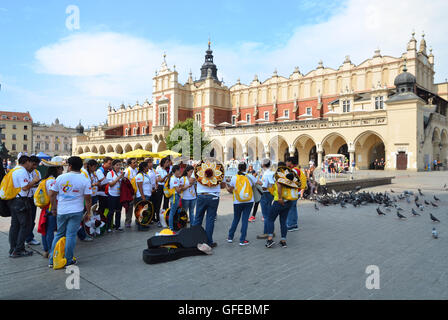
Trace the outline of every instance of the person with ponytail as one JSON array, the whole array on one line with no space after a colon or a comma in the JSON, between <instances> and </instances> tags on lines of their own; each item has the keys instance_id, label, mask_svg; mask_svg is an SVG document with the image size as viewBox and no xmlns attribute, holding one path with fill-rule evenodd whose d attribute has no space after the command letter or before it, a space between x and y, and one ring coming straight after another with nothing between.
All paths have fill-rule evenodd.
<instances>
[{"instance_id":1,"label":"person with ponytail","mask_svg":"<svg viewBox=\"0 0 448 320\"><path fill-rule=\"evenodd\" d=\"M168 199L164 195L163 189L169 172L170 161L168 157L161 159L160 165L156 169L156 176L157 188L153 197L154 202L155 216L155 220L158 221L160 210L162 206L162 200L163 202L163 208L164 210L168 208ZM158 226L161 227L160 221Z\"/></svg>"},{"instance_id":2,"label":"person with ponytail","mask_svg":"<svg viewBox=\"0 0 448 320\"><path fill-rule=\"evenodd\" d=\"M137 187L136 198L135 203L137 203L143 200L145 200L150 201L153 187L152 182L152 180L148 174L149 170L149 167L147 162L141 162L139 165L138 171L136 176L135 179Z\"/></svg>"},{"instance_id":3,"label":"person with ponytail","mask_svg":"<svg viewBox=\"0 0 448 320\"><path fill-rule=\"evenodd\" d=\"M173 193L169 198L170 204L169 227L174 232L174 227L173 225L174 221L174 217L179 207L179 203L181 198L181 193L184 189L181 187L180 180L181 174L181 170L179 165L174 165L171 171L168 175L166 180L168 184L168 189Z\"/></svg>"}]
</instances>

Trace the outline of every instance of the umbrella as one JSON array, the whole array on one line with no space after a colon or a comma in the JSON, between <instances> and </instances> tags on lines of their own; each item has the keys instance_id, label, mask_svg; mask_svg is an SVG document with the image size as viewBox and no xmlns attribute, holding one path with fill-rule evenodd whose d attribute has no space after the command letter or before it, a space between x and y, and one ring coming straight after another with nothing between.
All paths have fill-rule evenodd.
<instances>
[{"instance_id":1,"label":"umbrella","mask_svg":"<svg viewBox=\"0 0 448 320\"><path fill-rule=\"evenodd\" d=\"M45 160L50 160L52 157L42 152L41 152L36 155L40 160L44 159Z\"/></svg>"},{"instance_id":2,"label":"umbrella","mask_svg":"<svg viewBox=\"0 0 448 320\"><path fill-rule=\"evenodd\" d=\"M158 152L158 155L161 157L173 156L174 158L182 156L180 155L182 154L169 150L164 150L166 151Z\"/></svg>"},{"instance_id":3,"label":"umbrella","mask_svg":"<svg viewBox=\"0 0 448 320\"><path fill-rule=\"evenodd\" d=\"M85 153L81 154L78 156L82 159L100 159L104 158L104 155L103 155L96 153L90 152Z\"/></svg>"},{"instance_id":4,"label":"umbrella","mask_svg":"<svg viewBox=\"0 0 448 320\"><path fill-rule=\"evenodd\" d=\"M153 157L156 155L155 153L141 149L136 149L138 150L134 150L121 155L120 154L120 158L124 159L127 158L138 158Z\"/></svg>"},{"instance_id":5,"label":"umbrella","mask_svg":"<svg viewBox=\"0 0 448 320\"><path fill-rule=\"evenodd\" d=\"M121 158L122 154L121 154L114 152L108 152L110 153L106 153L101 156L107 157L114 158L112 159L118 158L116 159Z\"/></svg>"}]
</instances>

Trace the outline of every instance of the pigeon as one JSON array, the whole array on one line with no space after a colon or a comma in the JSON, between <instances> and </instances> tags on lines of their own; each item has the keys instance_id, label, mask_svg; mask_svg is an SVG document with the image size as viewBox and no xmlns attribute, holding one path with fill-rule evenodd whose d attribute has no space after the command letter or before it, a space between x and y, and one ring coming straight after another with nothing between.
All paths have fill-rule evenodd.
<instances>
[{"instance_id":1,"label":"pigeon","mask_svg":"<svg viewBox=\"0 0 448 320\"><path fill-rule=\"evenodd\" d=\"M443 188L446 188L447 185L445 183Z\"/></svg>"},{"instance_id":2,"label":"pigeon","mask_svg":"<svg viewBox=\"0 0 448 320\"><path fill-rule=\"evenodd\" d=\"M345 203L343 200L340 204L342 208L346 208Z\"/></svg>"},{"instance_id":3,"label":"pigeon","mask_svg":"<svg viewBox=\"0 0 448 320\"><path fill-rule=\"evenodd\" d=\"M426 200L424 200L424 203L427 205L431 204Z\"/></svg>"},{"instance_id":4,"label":"pigeon","mask_svg":"<svg viewBox=\"0 0 448 320\"><path fill-rule=\"evenodd\" d=\"M376 210L379 216L380 215L387 215L381 211L379 207L376 209Z\"/></svg>"},{"instance_id":5,"label":"pigeon","mask_svg":"<svg viewBox=\"0 0 448 320\"><path fill-rule=\"evenodd\" d=\"M419 194L422 196L424 196L424 195L421 191L421 189L418 189Z\"/></svg>"},{"instance_id":6,"label":"pigeon","mask_svg":"<svg viewBox=\"0 0 448 320\"><path fill-rule=\"evenodd\" d=\"M437 198L435 195L433 196L435 201L439 201L441 199Z\"/></svg>"},{"instance_id":7,"label":"pigeon","mask_svg":"<svg viewBox=\"0 0 448 320\"><path fill-rule=\"evenodd\" d=\"M438 233L436 229L434 227L432 230L432 237L435 239L439 238L438 237Z\"/></svg>"},{"instance_id":8,"label":"pigeon","mask_svg":"<svg viewBox=\"0 0 448 320\"><path fill-rule=\"evenodd\" d=\"M397 212L399 211L403 211L405 210L398 206L395 208L397 208Z\"/></svg>"},{"instance_id":9,"label":"pigeon","mask_svg":"<svg viewBox=\"0 0 448 320\"><path fill-rule=\"evenodd\" d=\"M406 197L406 199L407 203L411 203L411 201L409 197Z\"/></svg>"},{"instance_id":10,"label":"pigeon","mask_svg":"<svg viewBox=\"0 0 448 320\"><path fill-rule=\"evenodd\" d=\"M314 205L315 210L319 211L319 209L316 203Z\"/></svg>"},{"instance_id":11,"label":"pigeon","mask_svg":"<svg viewBox=\"0 0 448 320\"><path fill-rule=\"evenodd\" d=\"M391 189L391 191L390 189L391 193L395 193L396 192Z\"/></svg>"},{"instance_id":12,"label":"pigeon","mask_svg":"<svg viewBox=\"0 0 448 320\"><path fill-rule=\"evenodd\" d=\"M415 201L418 201L419 199L417 195L415 195Z\"/></svg>"},{"instance_id":13,"label":"pigeon","mask_svg":"<svg viewBox=\"0 0 448 320\"><path fill-rule=\"evenodd\" d=\"M397 217L400 219L406 219L406 217L405 216L401 214L397 211Z\"/></svg>"},{"instance_id":14,"label":"pigeon","mask_svg":"<svg viewBox=\"0 0 448 320\"><path fill-rule=\"evenodd\" d=\"M420 216L420 214L418 214L412 207L411 211L414 217L415 216Z\"/></svg>"},{"instance_id":15,"label":"pigeon","mask_svg":"<svg viewBox=\"0 0 448 320\"><path fill-rule=\"evenodd\" d=\"M434 207L438 207L439 206L431 201L431 205Z\"/></svg>"},{"instance_id":16,"label":"pigeon","mask_svg":"<svg viewBox=\"0 0 448 320\"><path fill-rule=\"evenodd\" d=\"M430 213L430 217L433 222L440 222L440 220L438 219Z\"/></svg>"}]
</instances>

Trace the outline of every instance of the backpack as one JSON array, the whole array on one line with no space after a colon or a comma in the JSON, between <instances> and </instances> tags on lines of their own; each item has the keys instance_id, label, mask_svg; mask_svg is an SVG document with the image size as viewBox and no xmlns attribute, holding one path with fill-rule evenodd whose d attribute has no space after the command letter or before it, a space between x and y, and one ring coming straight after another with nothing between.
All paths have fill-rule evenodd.
<instances>
[{"instance_id":1,"label":"backpack","mask_svg":"<svg viewBox=\"0 0 448 320\"><path fill-rule=\"evenodd\" d=\"M169 185L171 178L170 176L170 179L167 179L164 185L163 191L166 198L171 198L175 193L175 188L169 189Z\"/></svg>"},{"instance_id":2,"label":"backpack","mask_svg":"<svg viewBox=\"0 0 448 320\"><path fill-rule=\"evenodd\" d=\"M110 186L108 182L105 186L105 190L104 191L106 195L109 195L109 188ZM111 170L112 179L114 176L114 172L115 171Z\"/></svg>"},{"instance_id":3,"label":"backpack","mask_svg":"<svg viewBox=\"0 0 448 320\"><path fill-rule=\"evenodd\" d=\"M134 191L134 194L137 194L138 189L136 181L136 178L138 174L132 178L131 181L130 181ZM144 181L144 174L142 174L143 179Z\"/></svg>"},{"instance_id":4,"label":"backpack","mask_svg":"<svg viewBox=\"0 0 448 320\"><path fill-rule=\"evenodd\" d=\"M247 202L251 200L253 196L253 190L248 177L244 175L236 175L236 179L235 188L233 192L234 200L236 199L239 202Z\"/></svg>"},{"instance_id":5,"label":"backpack","mask_svg":"<svg viewBox=\"0 0 448 320\"><path fill-rule=\"evenodd\" d=\"M0 187L0 198L3 200L9 200L13 199L20 193L21 189L22 188L14 188L13 179L13 172L21 168L22 167L16 167L8 172L1 182Z\"/></svg>"},{"instance_id":6,"label":"backpack","mask_svg":"<svg viewBox=\"0 0 448 320\"><path fill-rule=\"evenodd\" d=\"M66 265L67 261L65 257L65 251L66 237L61 237L58 241L55 246L53 254L53 268L54 270L61 269Z\"/></svg>"},{"instance_id":7,"label":"backpack","mask_svg":"<svg viewBox=\"0 0 448 320\"><path fill-rule=\"evenodd\" d=\"M34 194L34 202L37 207L42 208L43 208L50 204L50 199L48 194L46 191L46 182L50 179L55 179L51 177L46 179L45 179L40 182Z\"/></svg>"},{"instance_id":8,"label":"backpack","mask_svg":"<svg viewBox=\"0 0 448 320\"><path fill-rule=\"evenodd\" d=\"M295 188L287 187L289 186L282 185L282 199L284 200L293 201L298 200L299 196L299 189ZM278 191L277 184L278 183L274 184L273 193L274 197L274 201L278 201Z\"/></svg>"}]
</instances>

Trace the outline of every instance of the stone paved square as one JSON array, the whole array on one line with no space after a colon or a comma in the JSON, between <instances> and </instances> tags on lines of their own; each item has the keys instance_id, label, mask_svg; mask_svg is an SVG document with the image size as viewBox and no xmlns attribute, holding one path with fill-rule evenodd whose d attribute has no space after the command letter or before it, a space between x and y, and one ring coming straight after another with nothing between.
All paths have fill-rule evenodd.
<instances>
[{"instance_id":1,"label":"stone paved square","mask_svg":"<svg viewBox=\"0 0 448 320\"><path fill-rule=\"evenodd\" d=\"M366 189L374 192L411 190L415 192L420 187L428 200L434 195L440 198L439 208L425 209L420 217L411 217L410 206L403 200L400 205L408 219L404 221L399 220L393 211L382 217L378 216L372 204L358 208L348 205L346 209L336 206L322 207L317 212L312 202L304 201L299 204L299 222L301 230L287 234L288 248L284 249L276 245L274 249L265 249L263 240L257 240L256 235L262 231L261 210L257 214L257 222L249 224L248 235L249 245L241 248L236 241L231 245L225 241L233 216L231 195L224 192L221 200L213 239L218 243L213 255L190 257L162 264L148 265L142 261L142 251L146 246L146 240L160 229L153 226L149 232L137 232L134 227L129 231L104 236L90 243L77 242L75 254L79 259L80 278L80 290L69 290L64 286L68 275L62 270L55 271L47 267L47 260L41 256L41 246L32 247L36 254L28 258L8 259L8 240L9 218L0 219L0 299L172 299L176 300L189 299L273 299L448 299L448 293L448 209L448 192L441 189L448 180L448 172L380 172L364 171L363 175L394 175L393 184ZM377 265L380 271L380 289L366 290L366 267L370 265ZM432 239L431 230L435 226L439 232L439 239ZM430 222L429 211L440 219L441 223ZM279 225L276 221L275 231L279 233ZM234 238L239 237L239 227Z\"/></svg>"}]
</instances>

